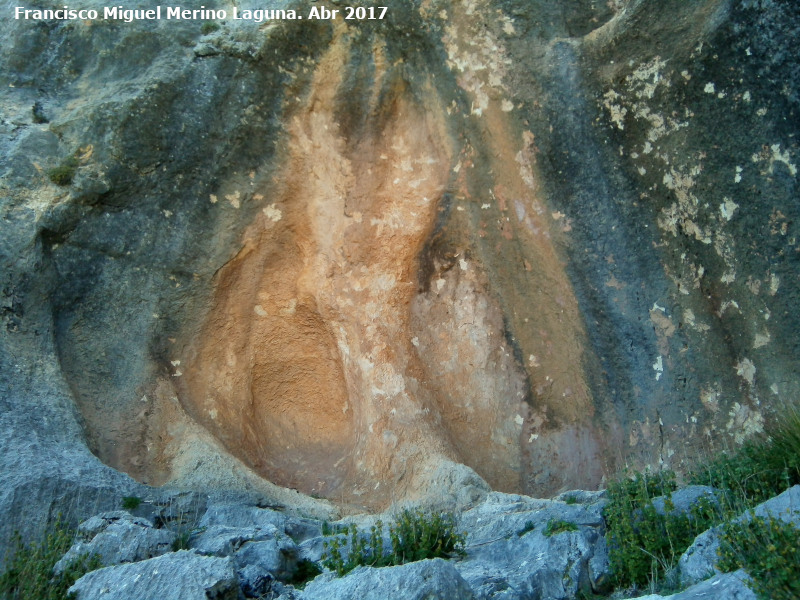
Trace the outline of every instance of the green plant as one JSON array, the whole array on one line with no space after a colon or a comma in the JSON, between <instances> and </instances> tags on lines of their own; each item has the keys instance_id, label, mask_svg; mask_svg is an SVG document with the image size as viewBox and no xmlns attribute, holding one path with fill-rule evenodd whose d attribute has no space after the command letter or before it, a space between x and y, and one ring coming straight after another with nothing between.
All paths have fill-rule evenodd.
<instances>
[{"instance_id":1,"label":"green plant","mask_svg":"<svg viewBox=\"0 0 800 600\"><path fill-rule=\"evenodd\" d=\"M135 510L140 506L142 501L141 498L134 496L127 496L122 498L122 508L126 510Z\"/></svg>"},{"instance_id":2,"label":"green plant","mask_svg":"<svg viewBox=\"0 0 800 600\"><path fill-rule=\"evenodd\" d=\"M389 552L384 552L383 523L379 520L372 526L368 537L360 534L356 526L352 524L345 528L344 532L326 535L329 539L323 542L324 549L322 565L341 576L361 565L378 567L403 564L425 559L463 554L466 534L456 532L455 517L451 514L428 514L421 510L405 510L397 515L394 522L389 527L389 535L392 546Z\"/></svg>"},{"instance_id":3,"label":"green plant","mask_svg":"<svg viewBox=\"0 0 800 600\"><path fill-rule=\"evenodd\" d=\"M191 536L191 530L187 528L180 528L175 532L176 536L171 545L172 552L176 552L180 550L185 550L189 549L190 545L189 544Z\"/></svg>"},{"instance_id":4,"label":"green plant","mask_svg":"<svg viewBox=\"0 0 800 600\"><path fill-rule=\"evenodd\" d=\"M722 454L716 458L697 467L687 478L690 483L707 485L727 491L731 513L739 513L781 493L793 485L800 484L800 408L796 402L784 406L776 417L774 423L765 434L751 439L735 452Z\"/></svg>"},{"instance_id":5,"label":"green plant","mask_svg":"<svg viewBox=\"0 0 800 600\"><path fill-rule=\"evenodd\" d=\"M50 181L60 186L66 186L71 184L79 166L79 161L74 155L65 158L59 165L47 171L47 174Z\"/></svg>"},{"instance_id":6,"label":"green plant","mask_svg":"<svg viewBox=\"0 0 800 600\"><path fill-rule=\"evenodd\" d=\"M573 495L569 495L564 498L564 502L569 505L573 505L578 503L578 499Z\"/></svg>"},{"instance_id":7,"label":"green plant","mask_svg":"<svg viewBox=\"0 0 800 600\"><path fill-rule=\"evenodd\" d=\"M291 579L286 582L290 584L296 588L302 590L308 582L312 580L322 572L319 566L315 562L305 559L301 559L298 563L297 569Z\"/></svg>"},{"instance_id":8,"label":"green plant","mask_svg":"<svg viewBox=\"0 0 800 600\"><path fill-rule=\"evenodd\" d=\"M719 551L720 561L719 568L727 573L743 567L751 577L748 583L760 600L793 600L800 597L800 577L796 571L800 562L800 530L791 524L772 517L765 518L752 516L749 520L727 523L723 528Z\"/></svg>"},{"instance_id":9,"label":"green plant","mask_svg":"<svg viewBox=\"0 0 800 600\"><path fill-rule=\"evenodd\" d=\"M677 489L675 474L669 470L657 473L638 473L632 478L623 479L608 486L609 501L604 510L604 515L608 529L609 557L614 583L620 587L646 585L656 586L676 564L679 557L688 547L697 535L721 519L720 512L715 503L708 499L700 499L688 514L677 512L670 498L671 493ZM658 510L652 501L657 497L665 497L663 510Z\"/></svg>"},{"instance_id":10,"label":"green plant","mask_svg":"<svg viewBox=\"0 0 800 600\"><path fill-rule=\"evenodd\" d=\"M521 537L535 529L535 524L531 521L527 521L525 524L524 528L517 533L518 537Z\"/></svg>"},{"instance_id":11,"label":"green plant","mask_svg":"<svg viewBox=\"0 0 800 600\"><path fill-rule=\"evenodd\" d=\"M211 21L205 21L201 26L201 32L203 35L207 35L216 31L220 29L220 25L218 23Z\"/></svg>"},{"instance_id":12,"label":"green plant","mask_svg":"<svg viewBox=\"0 0 800 600\"><path fill-rule=\"evenodd\" d=\"M548 521L543 533L547 538L557 534L565 532L577 531L578 527L576 524L568 521L552 519Z\"/></svg>"},{"instance_id":13,"label":"green plant","mask_svg":"<svg viewBox=\"0 0 800 600\"><path fill-rule=\"evenodd\" d=\"M18 533L15 537L14 547L6 553L6 570L0 576L0 596L5 600L64 600L70 598L67 591L81 576L102 566L97 556L83 555L70 562L59 575L53 575L53 567L71 546L74 535L61 521L57 521L41 541L25 544Z\"/></svg>"}]
</instances>

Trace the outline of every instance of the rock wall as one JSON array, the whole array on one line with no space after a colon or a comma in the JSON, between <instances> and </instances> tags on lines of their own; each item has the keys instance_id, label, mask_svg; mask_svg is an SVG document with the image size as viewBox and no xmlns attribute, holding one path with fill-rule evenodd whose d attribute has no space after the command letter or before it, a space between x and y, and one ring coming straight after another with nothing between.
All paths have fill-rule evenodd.
<instances>
[{"instance_id":1,"label":"rock wall","mask_svg":"<svg viewBox=\"0 0 800 600\"><path fill-rule=\"evenodd\" d=\"M0 214L3 472L20 473L22 449L35 446L57 472L80 454L90 472L121 478L86 453L144 483L195 488L235 487L282 495L262 479L341 503L382 508L393 501L486 488L544 496L569 488L594 488L624 465L684 467L700 454L743 443L799 392L797 119L800 10L787 0L572 0L568 2L411 0L392 3L384 20L227 21L210 33L196 21L43 22L3 20ZM46 172L73 154L80 164L70 186L54 185ZM306 13L311 3L276 3Z\"/></svg>"}]
</instances>

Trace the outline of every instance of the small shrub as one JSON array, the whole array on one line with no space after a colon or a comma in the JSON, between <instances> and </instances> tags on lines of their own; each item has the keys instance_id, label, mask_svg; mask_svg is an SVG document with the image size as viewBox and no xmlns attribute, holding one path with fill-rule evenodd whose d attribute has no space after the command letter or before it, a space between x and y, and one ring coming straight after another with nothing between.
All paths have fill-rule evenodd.
<instances>
[{"instance_id":1,"label":"small shrub","mask_svg":"<svg viewBox=\"0 0 800 600\"><path fill-rule=\"evenodd\" d=\"M171 547L172 551L176 552L180 550L186 550L190 548L189 544L191 536L191 530L184 528L180 528L176 533L176 537L173 541Z\"/></svg>"},{"instance_id":2,"label":"small shrub","mask_svg":"<svg viewBox=\"0 0 800 600\"><path fill-rule=\"evenodd\" d=\"M688 515L681 513L672 514L675 508L669 497L677 488L674 472L663 471L659 473L637 473L633 479L624 479L608 485L609 501L604 510L604 516L608 527L609 559L615 585L622 587L650 584L654 586L675 566L679 557L689 546L698 534L720 521L721 517L719 510L710 499L702 499L696 503ZM665 497L663 514L656 510L652 500L660 496Z\"/></svg>"},{"instance_id":3,"label":"small shrub","mask_svg":"<svg viewBox=\"0 0 800 600\"><path fill-rule=\"evenodd\" d=\"M322 565L341 576L361 565L378 567L403 564L426 559L440 557L448 558L462 554L467 534L455 532L455 517L450 514L428 514L420 510L414 511L404 510L396 518L394 523L389 526L389 535L392 546L391 551L384 552L383 525L381 521L377 521L371 528L369 537L361 535L354 523L347 527L343 533L328 535L329 539L323 542L324 549Z\"/></svg>"},{"instance_id":4,"label":"small shrub","mask_svg":"<svg viewBox=\"0 0 800 600\"><path fill-rule=\"evenodd\" d=\"M518 532L518 537L521 537L535 529L535 524L531 521L527 521L523 529Z\"/></svg>"},{"instance_id":5,"label":"small shrub","mask_svg":"<svg viewBox=\"0 0 800 600\"><path fill-rule=\"evenodd\" d=\"M800 408L797 403L789 403L782 408L766 434L750 440L733 453L725 453L695 469L688 477L690 483L709 485L715 488L728 491L731 514L737 514L781 493L793 485L800 484Z\"/></svg>"},{"instance_id":6,"label":"small shrub","mask_svg":"<svg viewBox=\"0 0 800 600\"><path fill-rule=\"evenodd\" d=\"M134 496L126 496L128 497L123 497L122 502L122 508L126 510L135 510L140 506L142 501L141 498Z\"/></svg>"},{"instance_id":7,"label":"small shrub","mask_svg":"<svg viewBox=\"0 0 800 600\"><path fill-rule=\"evenodd\" d=\"M569 495L571 496L567 496L564 498L564 502L569 505L573 505L578 503L577 497L573 495Z\"/></svg>"},{"instance_id":8,"label":"small shrub","mask_svg":"<svg viewBox=\"0 0 800 600\"><path fill-rule=\"evenodd\" d=\"M568 521L562 520L551 519L547 524L543 532L546 537L550 537L557 534L565 532L577 531L578 527L576 524Z\"/></svg>"},{"instance_id":9,"label":"small shrub","mask_svg":"<svg viewBox=\"0 0 800 600\"><path fill-rule=\"evenodd\" d=\"M795 600L800 597L800 577L797 572L800 561L800 530L791 524L775 518L754 517L745 522L732 522L724 525L719 551L720 560L719 568L727 573L744 567L751 579L748 584L760 600Z\"/></svg>"},{"instance_id":10,"label":"small shrub","mask_svg":"<svg viewBox=\"0 0 800 600\"><path fill-rule=\"evenodd\" d=\"M13 550L9 550L6 556L6 570L0 576L0 598L7 600L65 600L69 598L67 590L83 575L102 566L97 556L83 555L71 562L60 575L53 575L53 568L71 546L74 534L58 520L39 543L24 544L21 537L17 534Z\"/></svg>"},{"instance_id":11,"label":"small shrub","mask_svg":"<svg viewBox=\"0 0 800 600\"><path fill-rule=\"evenodd\" d=\"M213 21L205 21L201 26L201 32L204 36L212 33L220 29L220 25Z\"/></svg>"},{"instance_id":12,"label":"small shrub","mask_svg":"<svg viewBox=\"0 0 800 600\"><path fill-rule=\"evenodd\" d=\"M47 173L49 180L59 186L66 186L71 184L77 171L79 164L78 159L74 156L69 156L62 161L59 165L49 170Z\"/></svg>"},{"instance_id":13,"label":"small shrub","mask_svg":"<svg viewBox=\"0 0 800 600\"><path fill-rule=\"evenodd\" d=\"M302 590L308 582L312 580L322 572L319 566L315 562L305 559L303 559L298 562L298 566L296 571L292 578L286 582L297 588Z\"/></svg>"}]
</instances>

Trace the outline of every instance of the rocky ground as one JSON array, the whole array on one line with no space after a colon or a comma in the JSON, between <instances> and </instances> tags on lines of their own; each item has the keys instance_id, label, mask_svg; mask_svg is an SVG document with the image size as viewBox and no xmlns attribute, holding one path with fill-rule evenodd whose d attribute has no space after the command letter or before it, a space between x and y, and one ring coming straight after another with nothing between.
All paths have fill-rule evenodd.
<instances>
[{"instance_id":1,"label":"rocky ground","mask_svg":"<svg viewBox=\"0 0 800 600\"><path fill-rule=\"evenodd\" d=\"M149 598L201 599L278 598L285 600L375 599L508 600L562 600L605 595L611 591L609 563L602 512L606 493L573 491L552 500L536 500L529 497L492 492L472 508L458 514L457 529L466 533L465 554L446 561L441 558L381 568L361 566L342 577L327 570L318 576L308 570L308 562L318 563L324 554L323 541L331 539L330 530L341 524L357 524L365 534L378 518L391 523L392 515L354 516L340 522L330 523L246 504L209 502L200 496L177 497L167 504L145 502L131 513L124 511L103 512L82 523L76 542L56 568L85 553L98 554L104 567L86 574L72 588L79 600ZM676 600L705 598L755 600L743 571L721 574L717 568L718 527L701 534L680 559L678 579L684 590L668 597ZM800 525L800 485L755 508L756 516L771 515ZM697 499L714 491L696 486L672 494L676 511L688 511ZM554 533L551 523L570 523L570 527ZM656 600L666 596L648 595L647 600Z\"/></svg>"},{"instance_id":2,"label":"rocky ground","mask_svg":"<svg viewBox=\"0 0 800 600\"><path fill-rule=\"evenodd\" d=\"M463 512L494 491L547 498L569 489L597 489L625 466L684 469L703 455L738 446L770 424L781 405L799 394L800 205L797 200L800 5L790 0L393 0L384 20L224 21L215 28L198 21L26 21L13 19L15 3L0 0L0 462L0 547L18 530L37 538L60 513L72 524L119 507L123 496L149 497L162 485L222 500L258 502L324 520L410 501ZM234 560L171 553L161 560L207 563L209 579L234 569ZM588 515L562 568L594 552ZM255 1L208 0L208 9L260 8ZM477 595L480 568L455 568ZM341 2L272 2L300 11ZM439 562L416 568L454 572ZM39 0L40 8L62 7L60 1Z\"/></svg>"}]
</instances>

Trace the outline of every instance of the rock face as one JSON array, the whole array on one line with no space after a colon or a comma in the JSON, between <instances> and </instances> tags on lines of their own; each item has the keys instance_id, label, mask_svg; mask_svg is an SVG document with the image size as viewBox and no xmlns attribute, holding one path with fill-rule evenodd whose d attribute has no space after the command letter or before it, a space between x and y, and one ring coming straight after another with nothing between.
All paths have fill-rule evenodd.
<instances>
[{"instance_id":1,"label":"rock face","mask_svg":"<svg viewBox=\"0 0 800 600\"><path fill-rule=\"evenodd\" d=\"M545 496L575 487L593 487L620 464L682 466L703 451L741 442L762 429L782 400L800 393L797 165L800 12L794 3L776 0L549 0L397 0L380 20L225 21L213 32L190 20L115 22L0 20L4 51L0 56L0 321L0 512L57 513L60 489L109 508L141 484L244 489L287 504L293 497L270 482L347 504L372 507L428 496L468 506L492 489ZM76 163L72 181L51 182L49 168ZM274 3L307 14L312 2ZM231 10L229 2L210 0L205 7Z\"/></svg>"},{"instance_id":2,"label":"rock face","mask_svg":"<svg viewBox=\"0 0 800 600\"><path fill-rule=\"evenodd\" d=\"M177 600L204 600L211 598L218 600L237 600L239 596L239 586L237 577L230 559L207 557L183 551L136 563L110 567L91 572L80 579L68 590L80 600L92 600L101 598L108 600L138 598L142 600L157 600L167 597Z\"/></svg>"}]
</instances>

